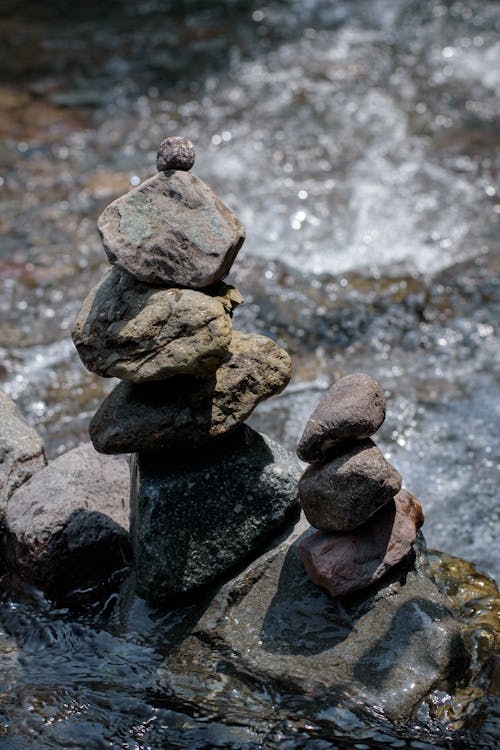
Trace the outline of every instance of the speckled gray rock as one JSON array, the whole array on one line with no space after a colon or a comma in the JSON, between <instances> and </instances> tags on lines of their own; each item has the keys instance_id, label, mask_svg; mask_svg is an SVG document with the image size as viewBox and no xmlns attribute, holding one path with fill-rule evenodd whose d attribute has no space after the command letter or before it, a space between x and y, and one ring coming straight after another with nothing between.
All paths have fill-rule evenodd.
<instances>
[{"instance_id":1,"label":"speckled gray rock","mask_svg":"<svg viewBox=\"0 0 500 750\"><path fill-rule=\"evenodd\" d=\"M297 454L303 460L310 463L321 462L331 453L339 450L342 446L351 441L369 437L377 431L385 419L386 403L382 388L378 382L370 376L362 373L355 373L346 376L334 384L321 400L309 419L297 447Z\"/></svg>"},{"instance_id":2,"label":"speckled gray rock","mask_svg":"<svg viewBox=\"0 0 500 750\"><path fill-rule=\"evenodd\" d=\"M159 172L171 170L177 170L188 171L193 167L195 160L195 151L193 143L187 138L179 136L172 136L165 139L161 142L158 153L156 165Z\"/></svg>"},{"instance_id":3,"label":"speckled gray rock","mask_svg":"<svg viewBox=\"0 0 500 750\"><path fill-rule=\"evenodd\" d=\"M307 468L299 482L299 495L304 512L311 525L325 531L344 531L352 529L363 523L375 512L394 497L401 488L401 476L385 459L381 452L371 440L367 439L355 444L348 452L334 458L325 465L312 465Z\"/></svg>"},{"instance_id":4,"label":"speckled gray rock","mask_svg":"<svg viewBox=\"0 0 500 750\"><path fill-rule=\"evenodd\" d=\"M44 468L47 462L43 441L34 429L28 424L15 404L5 393L0 390L0 538L3 532L6 508L10 498L16 489L29 479L34 474Z\"/></svg>"},{"instance_id":5,"label":"speckled gray rock","mask_svg":"<svg viewBox=\"0 0 500 750\"><path fill-rule=\"evenodd\" d=\"M228 354L222 364L211 379L199 380L185 376L139 385L123 382L118 385L101 405L91 421L89 429L91 440L98 451L105 453L127 453L152 450L190 450L222 436L234 429L246 419L260 401L280 392L290 380L291 364L288 354L267 337L234 331Z\"/></svg>"},{"instance_id":6,"label":"speckled gray rock","mask_svg":"<svg viewBox=\"0 0 500 750\"><path fill-rule=\"evenodd\" d=\"M114 268L90 293L83 303L74 324L72 334L74 343L83 362L90 371L105 377L114 377L139 382L163 379L182 374L205 376L215 371L227 353L232 334L231 316L233 308L243 300L238 291L221 283L204 292L180 288L158 289L137 281L130 274Z\"/></svg>"},{"instance_id":7,"label":"speckled gray rock","mask_svg":"<svg viewBox=\"0 0 500 750\"><path fill-rule=\"evenodd\" d=\"M98 219L98 229L110 262L126 270L138 279L154 285L204 288L221 280L228 272L245 238L244 228L235 215L224 205L204 182L191 173L182 171L171 171L159 173L110 204Z\"/></svg>"},{"instance_id":8,"label":"speckled gray rock","mask_svg":"<svg viewBox=\"0 0 500 750\"><path fill-rule=\"evenodd\" d=\"M6 515L7 537L7 560L10 570L55 596L79 587L87 588L107 578L130 562L131 553L128 532L129 498L130 479L128 463L125 459L100 456L89 443L76 448L57 458L18 489L10 499Z\"/></svg>"},{"instance_id":9,"label":"speckled gray rock","mask_svg":"<svg viewBox=\"0 0 500 750\"><path fill-rule=\"evenodd\" d=\"M343 600L334 599L310 582L297 551L304 527L300 523L291 540L266 555L221 589L193 630L195 634L185 639L166 659L162 674L199 672L206 660L207 647L216 650L218 668L243 677L249 674L288 693L305 694L311 698L329 696L329 703L367 711L372 715L374 707L389 719L399 721L409 718L415 705L435 688L450 689L463 675L467 665L467 658L458 623L454 620L449 600L440 593L431 576L421 540L411 561L368 590ZM213 655L209 663L213 670Z\"/></svg>"},{"instance_id":10,"label":"speckled gray rock","mask_svg":"<svg viewBox=\"0 0 500 750\"><path fill-rule=\"evenodd\" d=\"M242 561L287 520L298 515L297 483L301 468L294 456L269 438L244 425L222 444L186 457L173 457L168 453L137 455L132 483L131 504L131 535L133 539L137 592L154 603L164 601L173 595L189 591L209 583Z\"/></svg>"},{"instance_id":11,"label":"speckled gray rock","mask_svg":"<svg viewBox=\"0 0 500 750\"><path fill-rule=\"evenodd\" d=\"M418 530L423 524L423 513L419 501L406 490L401 490L392 501L381 508L365 523L350 532L328 532L318 531L306 537L299 546L299 553L309 576L315 584L325 589L333 596L342 596L369 586L386 574L408 556L411 552Z\"/></svg>"}]
</instances>

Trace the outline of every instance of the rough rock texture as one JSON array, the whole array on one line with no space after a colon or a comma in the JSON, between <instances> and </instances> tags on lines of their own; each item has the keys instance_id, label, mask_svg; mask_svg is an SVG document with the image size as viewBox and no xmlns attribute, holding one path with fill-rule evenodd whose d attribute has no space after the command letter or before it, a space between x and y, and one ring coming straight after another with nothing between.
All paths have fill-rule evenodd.
<instances>
[{"instance_id":1,"label":"rough rock texture","mask_svg":"<svg viewBox=\"0 0 500 750\"><path fill-rule=\"evenodd\" d=\"M269 438L244 425L227 440L218 446L185 458L173 458L168 454L139 454L135 459L131 498L131 536L133 541L137 592L149 600L160 603L175 594L189 591L210 582L243 560L290 517L298 515L297 481L300 474L300 466L293 455Z\"/></svg>"},{"instance_id":2,"label":"rough rock texture","mask_svg":"<svg viewBox=\"0 0 500 750\"><path fill-rule=\"evenodd\" d=\"M466 654L459 628L452 615L449 600L441 594L431 577L425 554L420 550L406 566L400 566L390 579L385 578L369 590L342 600L334 599L311 582L304 569L298 553L298 541L284 544L252 564L245 572L222 588L194 629L195 635L187 638L169 658L174 670L196 662L200 651L204 655L207 642L220 651L219 667L222 672L229 669L243 676L249 673L267 686L271 682L286 691L315 696L330 694L369 712L382 710L389 719L404 720L410 715L414 706L435 687L449 688L461 677L466 665ZM299 533L305 525L299 524Z\"/></svg>"},{"instance_id":3,"label":"rough rock texture","mask_svg":"<svg viewBox=\"0 0 500 750\"><path fill-rule=\"evenodd\" d=\"M157 157L157 167L158 171L179 170L188 171L194 166L195 158L195 151L193 143L187 138L179 136L173 136L163 140L160 145Z\"/></svg>"},{"instance_id":4,"label":"rough rock texture","mask_svg":"<svg viewBox=\"0 0 500 750\"><path fill-rule=\"evenodd\" d=\"M110 262L123 268L141 281L162 286L180 286L192 288L204 288L217 282L227 274L245 237L244 228L234 214L224 205L204 182L191 173L182 171L170 171L159 173L116 200L105 209L98 221L98 229Z\"/></svg>"},{"instance_id":5,"label":"rough rock texture","mask_svg":"<svg viewBox=\"0 0 500 750\"><path fill-rule=\"evenodd\" d=\"M362 373L355 373L346 376L334 384L321 400L308 421L297 447L297 453L302 460L311 463L324 461L328 455L338 450L343 445L355 439L363 439L369 437L376 432L385 419L386 403L382 388L378 382L370 376Z\"/></svg>"},{"instance_id":6,"label":"rough rock texture","mask_svg":"<svg viewBox=\"0 0 500 750\"><path fill-rule=\"evenodd\" d=\"M0 390L0 537L4 528L4 521L7 504L14 491L30 478L35 473L44 468L47 463L43 441L33 428L29 426L12 400Z\"/></svg>"},{"instance_id":7,"label":"rough rock texture","mask_svg":"<svg viewBox=\"0 0 500 750\"><path fill-rule=\"evenodd\" d=\"M83 362L90 371L105 377L115 377L136 382L163 379L181 374L205 376L214 372L226 355L232 334L231 315L233 308L243 300L238 291L221 283L204 292L177 288L163 289L153 288L135 279L129 274L115 267L87 296L76 318L72 333L74 343Z\"/></svg>"},{"instance_id":8,"label":"rough rock texture","mask_svg":"<svg viewBox=\"0 0 500 750\"><path fill-rule=\"evenodd\" d=\"M299 495L305 515L312 526L325 531L344 531L353 529L365 521L375 512L394 497L401 488L401 476L385 459L381 452L372 440L368 439L355 444L348 452L334 458L325 465L312 465L307 468L299 483Z\"/></svg>"},{"instance_id":9,"label":"rough rock texture","mask_svg":"<svg viewBox=\"0 0 500 750\"><path fill-rule=\"evenodd\" d=\"M36 474L14 493L8 505L6 517L7 533L7 558L10 569L52 595L80 587L87 587L108 577L118 569L123 569L131 560L128 532L129 490L130 483L128 461L121 459L100 456L89 443L74 449L56 459L46 468Z\"/></svg>"},{"instance_id":10,"label":"rough rock texture","mask_svg":"<svg viewBox=\"0 0 500 750\"><path fill-rule=\"evenodd\" d=\"M299 546L299 553L309 576L315 584L324 588L333 596L341 596L366 587L378 580L410 554L419 528L423 523L423 513L420 503L411 493L403 489L396 496L393 502L388 503L371 517L368 522L349 532L316 532L306 537Z\"/></svg>"},{"instance_id":11,"label":"rough rock texture","mask_svg":"<svg viewBox=\"0 0 500 750\"><path fill-rule=\"evenodd\" d=\"M290 359L287 353L267 337L234 331L228 354L213 378L201 381L186 376L140 385L121 382L101 405L91 421L89 429L91 440L98 451L105 453L125 453L156 450L187 450L200 446L233 430L246 419L259 402L281 391L289 381L291 369Z\"/></svg>"}]
</instances>

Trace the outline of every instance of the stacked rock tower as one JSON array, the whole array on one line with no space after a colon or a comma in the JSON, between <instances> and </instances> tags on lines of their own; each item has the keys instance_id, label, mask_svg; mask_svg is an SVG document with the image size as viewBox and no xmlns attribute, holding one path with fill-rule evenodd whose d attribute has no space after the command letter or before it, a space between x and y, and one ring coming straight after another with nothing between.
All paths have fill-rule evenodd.
<instances>
[{"instance_id":1,"label":"stacked rock tower","mask_svg":"<svg viewBox=\"0 0 500 750\"><path fill-rule=\"evenodd\" d=\"M134 453L131 504L131 527L138 593L155 602L206 584L236 564L279 527L298 507L296 487L297 463L282 447L243 424L256 405L282 390L290 380L291 364L288 354L267 337L232 330L232 312L243 300L237 289L223 282L245 238L243 225L203 181L189 171L194 164L194 147L187 138L171 137L161 143L157 161L158 173L110 204L98 219L98 229L112 269L85 299L73 327L73 339L83 363L93 373L122 380L100 406L90 423L89 434L96 450L105 454Z\"/></svg>"},{"instance_id":2,"label":"stacked rock tower","mask_svg":"<svg viewBox=\"0 0 500 750\"><path fill-rule=\"evenodd\" d=\"M385 419L386 404L381 385L369 375L356 373L343 378L333 385L320 402L307 423L297 448L298 457L310 464L299 481L299 497L307 519L318 531L307 536L300 544L299 552L312 581L337 596L364 588L380 578L411 554L418 530L424 521L420 502L410 493L401 489L402 480L395 468L387 462L380 450L370 438L379 428Z\"/></svg>"}]
</instances>

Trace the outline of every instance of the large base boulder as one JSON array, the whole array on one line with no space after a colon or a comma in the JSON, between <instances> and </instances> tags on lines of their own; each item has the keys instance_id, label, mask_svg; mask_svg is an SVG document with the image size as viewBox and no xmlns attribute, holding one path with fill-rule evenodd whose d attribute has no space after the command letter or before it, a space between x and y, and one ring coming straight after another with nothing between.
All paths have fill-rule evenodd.
<instances>
[{"instance_id":1,"label":"large base boulder","mask_svg":"<svg viewBox=\"0 0 500 750\"><path fill-rule=\"evenodd\" d=\"M138 594L153 602L160 602L210 583L242 561L286 522L298 515L297 483L301 468L294 456L278 444L245 425L221 443L198 452L180 456L165 452L153 454L138 454L134 461L131 497L131 527Z\"/></svg>"}]
</instances>

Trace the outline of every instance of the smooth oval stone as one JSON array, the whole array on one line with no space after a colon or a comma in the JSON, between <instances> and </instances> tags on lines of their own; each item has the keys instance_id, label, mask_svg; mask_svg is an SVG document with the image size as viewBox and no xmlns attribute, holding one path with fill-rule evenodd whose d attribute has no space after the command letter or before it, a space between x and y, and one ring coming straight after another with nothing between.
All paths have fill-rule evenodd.
<instances>
[{"instance_id":1,"label":"smooth oval stone","mask_svg":"<svg viewBox=\"0 0 500 750\"><path fill-rule=\"evenodd\" d=\"M156 163L158 171L179 170L188 171L194 166L195 158L195 151L193 143L187 138L179 136L173 136L165 139L161 142L158 153Z\"/></svg>"},{"instance_id":2,"label":"smooth oval stone","mask_svg":"<svg viewBox=\"0 0 500 750\"><path fill-rule=\"evenodd\" d=\"M382 388L374 378L362 373L355 373L346 376L334 384L321 400L308 421L297 447L297 454L301 459L310 463L323 462L326 457L339 449L343 445L355 439L364 439L374 434L385 420L386 404Z\"/></svg>"},{"instance_id":3,"label":"smooth oval stone","mask_svg":"<svg viewBox=\"0 0 500 750\"><path fill-rule=\"evenodd\" d=\"M91 421L89 429L91 440L98 451L111 454L143 451L172 450L184 451L201 446L232 431L248 417L258 403L280 392L290 382L291 364L288 354L267 337L234 331L228 354L212 378L200 380L185 376L139 385L124 381L117 386L102 404Z\"/></svg>"},{"instance_id":4,"label":"smooth oval stone","mask_svg":"<svg viewBox=\"0 0 500 750\"><path fill-rule=\"evenodd\" d=\"M141 280L154 285L204 288L221 280L228 272L245 238L244 228L237 218L201 179L186 171L171 171L159 173L111 203L98 219L98 228L108 259Z\"/></svg>"},{"instance_id":5,"label":"smooth oval stone","mask_svg":"<svg viewBox=\"0 0 500 750\"><path fill-rule=\"evenodd\" d=\"M158 289L139 282L127 273L114 268L87 296L75 321L72 332L73 340L83 363L92 372L104 377L115 377L136 382L163 379L182 374L206 376L215 371L227 353L232 334L231 315L233 308L243 300L237 290L221 283L206 293L189 289Z\"/></svg>"},{"instance_id":6,"label":"smooth oval stone","mask_svg":"<svg viewBox=\"0 0 500 750\"><path fill-rule=\"evenodd\" d=\"M423 523L423 512L419 501L407 490L403 489L395 496L393 501L386 504L363 524L350 532L330 532L318 531L305 538L299 545L299 553L309 576L315 584L327 590L331 596L341 596L365 588L381 578L410 554L419 529Z\"/></svg>"},{"instance_id":7,"label":"smooth oval stone","mask_svg":"<svg viewBox=\"0 0 500 750\"><path fill-rule=\"evenodd\" d=\"M299 495L305 515L312 526L325 531L344 531L353 529L363 523L374 513L393 498L401 488L401 477L394 467L386 461L380 450L369 438L356 444L347 452L334 458L326 464L309 466L299 481Z\"/></svg>"}]
</instances>

